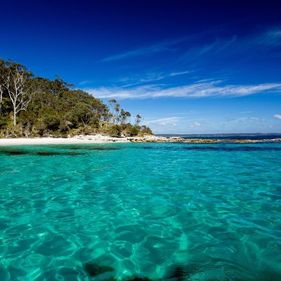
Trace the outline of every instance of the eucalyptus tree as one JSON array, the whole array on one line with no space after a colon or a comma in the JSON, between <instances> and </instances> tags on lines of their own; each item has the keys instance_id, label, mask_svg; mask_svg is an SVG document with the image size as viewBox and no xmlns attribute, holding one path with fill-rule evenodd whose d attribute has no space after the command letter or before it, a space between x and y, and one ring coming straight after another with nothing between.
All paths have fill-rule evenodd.
<instances>
[{"instance_id":1,"label":"eucalyptus tree","mask_svg":"<svg viewBox=\"0 0 281 281\"><path fill-rule=\"evenodd\" d=\"M120 120L121 124L125 124L128 120L129 116L130 118L131 116L130 112L126 111L123 109L121 109L120 116Z\"/></svg>"},{"instance_id":2,"label":"eucalyptus tree","mask_svg":"<svg viewBox=\"0 0 281 281\"><path fill-rule=\"evenodd\" d=\"M72 89L72 85L68 84L59 78L52 80L46 78L33 76L24 66L11 61L0 60L0 136L9 136L11 133L16 136L25 136L29 135L38 136L50 135L59 136L63 136L79 134L90 134L99 132L117 136L124 134L131 135L136 135L146 130L139 126L141 120L141 116L137 115L135 125L129 123L131 115L129 112L121 108L120 104L114 99L109 100L108 106L98 99L81 90ZM13 119L14 128L10 126L10 121L12 115Z\"/></svg>"},{"instance_id":3,"label":"eucalyptus tree","mask_svg":"<svg viewBox=\"0 0 281 281\"><path fill-rule=\"evenodd\" d=\"M13 125L16 126L17 122L17 115L22 111L26 111L31 99L32 94L30 84L31 73L27 72L27 71L23 65L12 63L7 63L4 71L2 75L2 80L3 85L7 92L12 105L13 111Z\"/></svg>"},{"instance_id":4,"label":"eucalyptus tree","mask_svg":"<svg viewBox=\"0 0 281 281\"><path fill-rule=\"evenodd\" d=\"M0 60L0 114L2 110L3 97L4 93L3 79L4 77L5 67L5 62L2 60Z\"/></svg>"},{"instance_id":5,"label":"eucalyptus tree","mask_svg":"<svg viewBox=\"0 0 281 281\"><path fill-rule=\"evenodd\" d=\"M116 103L114 108L115 112L115 123L118 124L120 123L121 117L120 112L121 114L121 108L120 104Z\"/></svg>"},{"instance_id":6,"label":"eucalyptus tree","mask_svg":"<svg viewBox=\"0 0 281 281\"><path fill-rule=\"evenodd\" d=\"M136 125L138 125L139 126L141 122L142 118L140 114L137 114L136 116L136 120L135 121Z\"/></svg>"},{"instance_id":7,"label":"eucalyptus tree","mask_svg":"<svg viewBox=\"0 0 281 281\"><path fill-rule=\"evenodd\" d=\"M107 102L109 103L110 114L110 118L112 123L115 123L115 115L114 110L115 112L115 106L117 103L116 99L111 99Z\"/></svg>"},{"instance_id":8,"label":"eucalyptus tree","mask_svg":"<svg viewBox=\"0 0 281 281\"><path fill-rule=\"evenodd\" d=\"M2 110L3 95L4 91L4 87L0 84L0 114Z\"/></svg>"},{"instance_id":9,"label":"eucalyptus tree","mask_svg":"<svg viewBox=\"0 0 281 281\"><path fill-rule=\"evenodd\" d=\"M114 99L110 99L109 102L111 110L112 118L112 123L117 124L119 124L121 119L121 107L119 103Z\"/></svg>"}]
</instances>

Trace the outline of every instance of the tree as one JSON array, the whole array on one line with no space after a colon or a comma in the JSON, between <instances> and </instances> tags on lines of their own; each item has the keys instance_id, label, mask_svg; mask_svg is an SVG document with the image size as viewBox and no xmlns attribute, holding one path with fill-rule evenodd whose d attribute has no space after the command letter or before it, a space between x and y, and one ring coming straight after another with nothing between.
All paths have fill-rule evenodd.
<instances>
[{"instance_id":1,"label":"tree","mask_svg":"<svg viewBox=\"0 0 281 281\"><path fill-rule=\"evenodd\" d=\"M138 125L139 126L141 122L142 117L140 116L142 115L138 114L136 116L136 120L135 121L136 125Z\"/></svg>"},{"instance_id":2,"label":"tree","mask_svg":"<svg viewBox=\"0 0 281 281\"><path fill-rule=\"evenodd\" d=\"M118 124L119 124L121 118L120 114L120 110L121 110L120 104L116 103L115 106L114 111L115 109L115 123Z\"/></svg>"},{"instance_id":3,"label":"tree","mask_svg":"<svg viewBox=\"0 0 281 281\"><path fill-rule=\"evenodd\" d=\"M3 98L3 94L4 90L2 85L0 83L0 113L1 113Z\"/></svg>"},{"instance_id":4,"label":"tree","mask_svg":"<svg viewBox=\"0 0 281 281\"><path fill-rule=\"evenodd\" d=\"M121 108L120 117L121 121L120 119L121 123L121 124L125 124L127 120L131 115L130 112L126 111L122 109Z\"/></svg>"},{"instance_id":5,"label":"tree","mask_svg":"<svg viewBox=\"0 0 281 281\"><path fill-rule=\"evenodd\" d=\"M10 61L0 60L0 136L46 136L50 135L55 136L63 136L81 134L98 133L105 133L116 136L126 135L131 136L142 133L141 126L134 124L130 124L130 118L131 114L127 111L121 108L120 104L114 99L109 100L108 106L100 100L81 90L73 89L71 85L59 78L52 80L46 78L33 76L23 65ZM14 127L9 124L12 115ZM141 117L138 114L137 122L139 125Z\"/></svg>"},{"instance_id":6,"label":"tree","mask_svg":"<svg viewBox=\"0 0 281 281\"><path fill-rule=\"evenodd\" d=\"M110 117L111 122L113 123L115 122L114 111L115 106L117 103L116 99L110 99L109 101Z\"/></svg>"},{"instance_id":7,"label":"tree","mask_svg":"<svg viewBox=\"0 0 281 281\"><path fill-rule=\"evenodd\" d=\"M26 111L27 108L31 100L31 96L30 89L28 89L28 80L31 76L22 65L12 63L7 65L6 70L6 74L3 78L3 85L6 89L13 108L13 125L16 126L17 122L17 116L20 111Z\"/></svg>"},{"instance_id":8,"label":"tree","mask_svg":"<svg viewBox=\"0 0 281 281\"><path fill-rule=\"evenodd\" d=\"M111 109L112 118L113 120L111 121L115 124L119 124L119 123L121 119L120 112L121 114L120 109L121 111L120 103L119 105L115 99L110 99L109 102Z\"/></svg>"},{"instance_id":9,"label":"tree","mask_svg":"<svg viewBox=\"0 0 281 281\"><path fill-rule=\"evenodd\" d=\"M4 90L3 81L5 69L5 62L2 60L0 60L0 114L2 111L2 106L3 100Z\"/></svg>"}]
</instances>

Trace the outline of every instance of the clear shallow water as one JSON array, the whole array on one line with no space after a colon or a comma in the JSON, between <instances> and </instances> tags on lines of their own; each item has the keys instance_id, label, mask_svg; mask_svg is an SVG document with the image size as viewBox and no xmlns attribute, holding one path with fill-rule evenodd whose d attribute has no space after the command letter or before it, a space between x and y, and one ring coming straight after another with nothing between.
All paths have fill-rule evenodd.
<instances>
[{"instance_id":1,"label":"clear shallow water","mask_svg":"<svg viewBox=\"0 0 281 281\"><path fill-rule=\"evenodd\" d=\"M281 144L255 144L250 145L226 144L199 145L181 144L115 144L109 145L15 147L0 148L0 280L68 280L107 280L111 277L124 280L137 275L155 280L161 279L170 280L281 280ZM87 265L89 262L99 266L110 266L115 270L91 278Z\"/></svg>"}]
</instances>

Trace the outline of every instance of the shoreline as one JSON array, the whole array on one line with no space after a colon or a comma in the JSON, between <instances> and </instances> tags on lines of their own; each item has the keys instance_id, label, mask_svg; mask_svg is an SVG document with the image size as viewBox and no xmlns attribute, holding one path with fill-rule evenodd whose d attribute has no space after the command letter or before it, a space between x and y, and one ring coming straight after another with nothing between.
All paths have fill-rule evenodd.
<instances>
[{"instance_id":1,"label":"shoreline","mask_svg":"<svg viewBox=\"0 0 281 281\"><path fill-rule=\"evenodd\" d=\"M96 144L119 143L174 143L197 144L205 144L228 143L236 143L240 144L255 143L264 143L268 142L273 143L281 143L281 138L267 139L234 139L217 139L195 138L187 138L187 139L180 137L169 137L149 135L141 137L140 136L132 137L121 137L119 138L102 135L96 134L98 135L81 135L72 137L64 138L45 137L29 138L4 138L0 139L0 146L6 146L29 145L57 145L61 144L65 145L70 144Z\"/></svg>"},{"instance_id":2,"label":"shoreline","mask_svg":"<svg viewBox=\"0 0 281 281\"><path fill-rule=\"evenodd\" d=\"M55 145L64 144L62 145L71 144L95 144L118 143L123 143L130 142L125 138L119 138L107 136L99 135L89 135L87 136L78 136L65 138L59 137L58 138L54 137L46 137L24 138L4 138L0 139L0 146L6 146L27 145Z\"/></svg>"}]
</instances>

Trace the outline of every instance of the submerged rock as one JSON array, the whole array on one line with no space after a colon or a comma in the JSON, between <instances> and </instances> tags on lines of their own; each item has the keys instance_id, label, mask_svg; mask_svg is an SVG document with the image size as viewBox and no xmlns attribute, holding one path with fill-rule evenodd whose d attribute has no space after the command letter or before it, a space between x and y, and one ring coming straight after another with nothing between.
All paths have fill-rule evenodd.
<instances>
[{"instance_id":1,"label":"submerged rock","mask_svg":"<svg viewBox=\"0 0 281 281\"><path fill-rule=\"evenodd\" d=\"M187 265L177 265L172 268L167 275L167 277L163 279L167 280L174 281L179 281L190 280L191 277L199 271L199 267L195 264L189 264Z\"/></svg>"},{"instance_id":2,"label":"submerged rock","mask_svg":"<svg viewBox=\"0 0 281 281\"><path fill-rule=\"evenodd\" d=\"M59 152L43 151L38 151L40 152L35 152L34 155L43 156L71 156L82 155L82 153L70 152Z\"/></svg>"},{"instance_id":3,"label":"submerged rock","mask_svg":"<svg viewBox=\"0 0 281 281\"><path fill-rule=\"evenodd\" d=\"M84 269L87 273L88 275L92 277L97 276L108 272L112 272L115 270L112 267L103 265L99 265L92 262L88 262L83 265Z\"/></svg>"},{"instance_id":4,"label":"submerged rock","mask_svg":"<svg viewBox=\"0 0 281 281\"><path fill-rule=\"evenodd\" d=\"M152 280L146 277L132 277L127 280L128 281L152 281Z\"/></svg>"},{"instance_id":5,"label":"submerged rock","mask_svg":"<svg viewBox=\"0 0 281 281\"><path fill-rule=\"evenodd\" d=\"M0 154L10 156L24 155L28 153L26 151L16 150L8 149L10 150L2 149L0 150Z\"/></svg>"},{"instance_id":6,"label":"submerged rock","mask_svg":"<svg viewBox=\"0 0 281 281\"><path fill-rule=\"evenodd\" d=\"M176 266L171 272L168 277L168 279L176 280L177 281L181 281L185 280L187 274L186 273L183 267L179 266Z\"/></svg>"},{"instance_id":7,"label":"submerged rock","mask_svg":"<svg viewBox=\"0 0 281 281\"><path fill-rule=\"evenodd\" d=\"M15 156L27 155L28 156L73 156L82 155L85 153L69 151L64 152L58 151L36 151L21 149L23 150L17 149L0 149L0 155Z\"/></svg>"}]
</instances>

